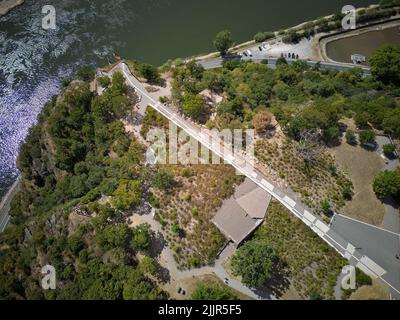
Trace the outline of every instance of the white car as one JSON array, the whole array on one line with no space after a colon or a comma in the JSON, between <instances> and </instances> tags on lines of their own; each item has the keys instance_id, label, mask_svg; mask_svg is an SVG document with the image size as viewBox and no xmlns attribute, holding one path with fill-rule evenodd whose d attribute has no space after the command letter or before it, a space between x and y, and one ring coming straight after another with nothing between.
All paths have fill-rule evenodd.
<instances>
[{"instance_id":1,"label":"white car","mask_svg":"<svg viewBox=\"0 0 400 320\"><path fill-rule=\"evenodd\" d=\"M251 58L253 56L252 52L250 51L252 50L247 50L246 52Z\"/></svg>"}]
</instances>

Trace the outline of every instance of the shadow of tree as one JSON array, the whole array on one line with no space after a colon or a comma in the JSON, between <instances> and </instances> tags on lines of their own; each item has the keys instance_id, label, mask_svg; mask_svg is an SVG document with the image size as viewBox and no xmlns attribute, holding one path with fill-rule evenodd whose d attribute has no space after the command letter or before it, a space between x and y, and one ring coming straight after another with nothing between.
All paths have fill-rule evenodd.
<instances>
[{"instance_id":1,"label":"shadow of tree","mask_svg":"<svg viewBox=\"0 0 400 320\"><path fill-rule=\"evenodd\" d=\"M290 279L290 271L287 263L280 259L277 259L272 268L271 272L272 276L263 286L259 288L255 291L258 295L263 296L269 292L271 292L276 298L280 298L289 288L291 284Z\"/></svg>"}]
</instances>

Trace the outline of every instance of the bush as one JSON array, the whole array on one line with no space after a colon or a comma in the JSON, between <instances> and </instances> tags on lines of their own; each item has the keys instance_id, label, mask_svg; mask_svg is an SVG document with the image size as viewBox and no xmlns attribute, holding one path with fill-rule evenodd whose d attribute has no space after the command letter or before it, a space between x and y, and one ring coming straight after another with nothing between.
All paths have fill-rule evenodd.
<instances>
[{"instance_id":1,"label":"bush","mask_svg":"<svg viewBox=\"0 0 400 320\"><path fill-rule=\"evenodd\" d=\"M166 190L170 188L173 185L174 181L174 174L169 171L163 170L159 170L154 176L152 180L152 183L155 188L162 190Z\"/></svg>"},{"instance_id":2,"label":"bush","mask_svg":"<svg viewBox=\"0 0 400 320\"><path fill-rule=\"evenodd\" d=\"M350 130L347 130L345 137L346 138L346 142L351 145L356 145L357 143L357 139L355 134L354 131Z\"/></svg>"},{"instance_id":3,"label":"bush","mask_svg":"<svg viewBox=\"0 0 400 320\"><path fill-rule=\"evenodd\" d=\"M374 144L375 142L376 135L375 135L374 131L370 130L363 130L365 131L361 131L360 136L360 143L365 146L365 145L370 144Z\"/></svg>"},{"instance_id":4,"label":"bush","mask_svg":"<svg viewBox=\"0 0 400 320\"><path fill-rule=\"evenodd\" d=\"M269 244L260 240L253 240L247 242L241 247L237 251L232 260L232 270L234 275L243 277L242 278L243 283L253 288L259 287L270 279L273 265L276 258L275 252Z\"/></svg>"},{"instance_id":5,"label":"bush","mask_svg":"<svg viewBox=\"0 0 400 320\"><path fill-rule=\"evenodd\" d=\"M383 146L383 151L386 156L389 157L393 156L393 155L396 150L395 146L392 144L387 144Z\"/></svg>"},{"instance_id":6,"label":"bush","mask_svg":"<svg viewBox=\"0 0 400 320\"><path fill-rule=\"evenodd\" d=\"M160 78L158 70L155 66L145 63L140 63L138 66L138 70L143 77L148 81L154 83L155 83L159 82Z\"/></svg>"},{"instance_id":7,"label":"bush","mask_svg":"<svg viewBox=\"0 0 400 320\"><path fill-rule=\"evenodd\" d=\"M395 172L389 171L385 171L379 174L375 179L373 185L374 192L376 193L378 197L383 198L384 198L388 196L399 196L400 194L400 172L399 170Z\"/></svg>"},{"instance_id":8,"label":"bush","mask_svg":"<svg viewBox=\"0 0 400 320\"><path fill-rule=\"evenodd\" d=\"M89 66L84 66L80 69L79 70L77 74L80 80L88 82L93 80L95 75L95 69Z\"/></svg>"},{"instance_id":9,"label":"bush","mask_svg":"<svg viewBox=\"0 0 400 320\"><path fill-rule=\"evenodd\" d=\"M103 88L107 88L111 83L111 81L109 77L107 76L103 76L98 78L98 81Z\"/></svg>"},{"instance_id":10,"label":"bush","mask_svg":"<svg viewBox=\"0 0 400 320\"><path fill-rule=\"evenodd\" d=\"M259 32L254 36L254 40L259 43L265 41L274 37L274 33L272 32Z\"/></svg>"}]
</instances>

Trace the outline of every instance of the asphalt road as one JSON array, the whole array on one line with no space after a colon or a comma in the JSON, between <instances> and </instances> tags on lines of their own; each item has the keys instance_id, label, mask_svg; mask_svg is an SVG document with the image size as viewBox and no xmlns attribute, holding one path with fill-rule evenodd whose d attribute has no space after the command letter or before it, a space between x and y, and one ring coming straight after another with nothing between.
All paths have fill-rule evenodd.
<instances>
[{"instance_id":1,"label":"asphalt road","mask_svg":"<svg viewBox=\"0 0 400 320\"><path fill-rule=\"evenodd\" d=\"M319 62L317 61L304 60L310 65L308 66L315 67L318 63L321 69L343 71L350 70L356 67L362 68L364 72L364 76L368 76L371 75L369 68L364 66L358 66L350 64L342 63ZM257 47L250 49L254 55L252 57L248 57L242 56L237 55L236 58L239 58L243 61L252 61L259 62L267 60L268 62L268 66L272 68L276 68L276 63L279 58L269 56L264 51L260 52ZM210 60L202 61L198 62L206 69L212 69L217 68L222 66L224 59L220 58ZM285 58L289 64L300 60ZM231 56L227 59L232 59L236 56Z\"/></svg>"},{"instance_id":2,"label":"asphalt road","mask_svg":"<svg viewBox=\"0 0 400 320\"><path fill-rule=\"evenodd\" d=\"M0 233L4 231L7 226L10 219L9 213L10 207L11 202L17 191L18 193L19 189L19 177L14 183L8 192L4 197L0 204Z\"/></svg>"},{"instance_id":3,"label":"asphalt road","mask_svg":"<svg viewBox=\"0 0 400 320\"><path fill-rule=\"evenodd\" d=\"M381 277L395 287L400 289L400 260L396 258L396 254L400 254L400 235L392 232L345 217L337 214L332 221L331 226L331 230L344 237L356 247L361 254L369 257L375 261L379 261L380 266L388 272ZM398 292L396 296L400 300L400 295Z\"/></svg>"}]
</instances>

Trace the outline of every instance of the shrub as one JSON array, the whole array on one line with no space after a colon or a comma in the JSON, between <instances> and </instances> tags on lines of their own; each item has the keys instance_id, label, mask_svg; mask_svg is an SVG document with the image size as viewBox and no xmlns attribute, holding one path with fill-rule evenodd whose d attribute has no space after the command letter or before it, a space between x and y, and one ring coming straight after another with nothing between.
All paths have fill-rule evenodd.
<instances>
[{"instance_id":1,"label":"shrub","mask_svg":"<svg viewBox=\"0 0 400 320\"><path fill-rule=\"evenodd\" d=\"M393 156L394 153L396 149L394 145L392 144L387 144L383 146L383 151L386 156L389 157Z\"/></svg>"},{"instance_id":2,"label":"shrub","mask_svg":"<svg viewBox=\"0 0 400 320\"><path fill-rule=\"evenodd\" d=\"M259 32L254 36L254 40L259 43L265 41L274 37L274 33L272 32Z\"/></svg>"},{"instance_id":3,"label":"shrub","mask_svg":"<svg viewBox=\"0 0 400 320\"><path fill-rule=\"evenodd\" d=\"M376 135L375 135L374 131L370 130L363 130L365 131L361 131L360 136L360 143L363 145L371 144L375 143L375 139Z\"/></svg>"},{"instance_id":4,"label":"shrub","mask_svg":"<svg viewBox=\"0 0 400 320\"><path fill-rule=\"evenodd\" d=\"M346 138L346 142L351 145L356 145L357 143L357 139L355 134L354 131L350 130L347 130L345 137Z\"/></svg>"}]
</instances>

